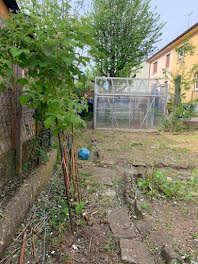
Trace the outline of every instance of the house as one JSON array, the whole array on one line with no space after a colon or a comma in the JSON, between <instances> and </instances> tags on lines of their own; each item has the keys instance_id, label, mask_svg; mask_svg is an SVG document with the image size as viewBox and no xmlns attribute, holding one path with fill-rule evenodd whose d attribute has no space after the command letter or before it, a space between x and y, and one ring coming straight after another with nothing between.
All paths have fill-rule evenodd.
<instances>
[{"instance_id":1,"label":"house","mask_svg":"<svg viewBox=\"0 0 198 264\"><path fill-rule=\"evenodd\" d=\"M140 79L138 78L148 79L149 77L149 66L150 66L148 62L147 61L143 61L140 65L140 67L137 71L135 75L135 78ZM133 73L131 77L133 78L134 72Z\"/></svg>"},{"instance_id":2,"label":"house","mask_svg":"<svg viewBox=\"0 0 198 264\"><path fill-rule=\"evenodd\" d=\"M167 73L170 72L176 74L180 66L180 62L183 61L183 56L176 51L176 48L182 48L187 39L196 48L195 52L193 56L187 55L185 58L185 62L186 72L190 71L195 64L198 64L198 22L190 28L184 32L168 44L147 60L150 65L149 70L149 78L159 79L160 83L162 84L168 83L169 91L170 93L174 93L174 88L170 80L170 74L168 79L166 79L164 73L165 69ZM189 101L198 98L198 72L193 77L195 82L192 85L190 90L186 92L186 97L185 101Z\"/></svg>"},{"instance_id":3,"label":"house","mask_svg":"<svg viewBox=\"0 0 198 264\"><path fill-rule=\"evenodd\" d=\"M168 86L170 85L170 81L165 79L164 70L165 69L168 71L166 72L170 72L172 71L172 67L174 48L174 42L171 42L147 60L147 61L149 64L149 78L156 79L158 79L162 85L167 84L168 81Z\"/></svg>"},{"instance_id":4,"label":"house","mask_svg":"<svg viewBox=\"0 0 198 264\"><path fill-rule=\"evenodd\" d=\"M16 13L19 9L17 2L14 0L0 0L0 20L7 18L9 16L9 12L11 12Z\"/></svg>"},{"instance_id":5,"label":"house","mask_svg":"<svg viewBox=\"0 0 198 264\"><path fill-rule=\"evenodd\" d=\"M189 42L191 46L192 44L195 48L194 54L193 55L187 54L184 58L184 55L180 53L179 55L174 48L172 67L172 71L175 77L177 75L182 61L184 61L185 65L185 74L189 73L192 69L194 65L198 64L198 23L196 23L190 28L177 38L174 43L175 48L178 48L182 50L182 48L187 39ZM185 91L185 101L187 102L193 100L198 99L198 69L197 67L197 71L194 72L192 77L191 78L192 83L190 89L187 91ZM172 86L171 92L174 92L173 88Z\"/></svg>"}]
</instances>

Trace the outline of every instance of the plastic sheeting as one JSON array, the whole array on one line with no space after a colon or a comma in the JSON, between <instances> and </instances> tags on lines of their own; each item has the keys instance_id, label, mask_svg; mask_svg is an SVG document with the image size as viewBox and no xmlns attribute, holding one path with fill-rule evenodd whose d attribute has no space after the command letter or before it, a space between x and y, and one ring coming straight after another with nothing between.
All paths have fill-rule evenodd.
<instances>
[{"instance_id":1,"label":"plastic sheeting","mask_svg":"<svg viewBox=\"0 0 198 264\"><path fill-rule=\"evenodd\" d=\"M150 79L139 79L117 78L110 78L98 77L95 79L94 110L94 128L107 128L130 129L155 129L159 127L161 118L166 115L166 109L168 93L167 86L162 86L158 80Z\"/></svg>"}]
</instances>

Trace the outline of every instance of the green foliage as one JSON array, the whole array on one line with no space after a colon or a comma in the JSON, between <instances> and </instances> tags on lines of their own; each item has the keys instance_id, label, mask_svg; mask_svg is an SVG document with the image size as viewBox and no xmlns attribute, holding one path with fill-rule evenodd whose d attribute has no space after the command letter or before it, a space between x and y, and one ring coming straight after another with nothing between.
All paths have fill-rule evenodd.
<instances>
[{"instance_id":1,"label":"green foliage","mask_svg":"<svg viewBox=\"0 0 198 264\"><path fill-rule=\"evenodd\" d=\"M149 210L151 206L149 205L151 204L142 203L141 206L142 209Z\"/></svg>"},{"instance_id":2,"label":"green foliage","mask_svg":"<svg viewBox=\"0 0 198 264\"><path fill-rule=\"evenodd\" d=\"M183 46L175 49L177 53L181 55L182 56L184 56L188 54L192 56L194 55L195 51L195 46L192 45L188 40L187 38L186 41L185 41Z\"/></svg>"},{"instance_id":3,"label":"green foliage","mask_svg":"<svg viewBox=\"0 0 198 264\"><path fill-rule=\"evenodd\" d=\"M195 107L196 109L196 101L194 102L191 101L187 103L183 103L181 102L176 106L178 107L174 107L173 98L172 96L172 98L170 101L170 105L169 109L171 112L170 116L166 117L161 119L161 129L167 131L173 132L177 132L181 131L185 129L184 122L191 119L194 116L196 116Z\"/></svg>"},{"instance_id":4,"label":"green foliage","mask_svg":"<svg viewBox=\"0 0 198 264\"><path fill-rule=\"evenodd\" d=\"M139 179L138 181L138 185L142 187L145 191L147 191L149 195L153 195L152 194L157 197L163 196L167 197L171 197L176 196L177 191L179 190L179 186L177 184L173 184L173 182L168 180L167 179L163 174L164 173L156 169L156 171L153 178L152 175L148 175L148 178Z\"/></svg>"},{"instance_id":5,"label":"green foliage","mask_svg":"<svg viewBox=\"0 0 198 264\"><path fill-rule=\"evenodd\" d=\"M160 32L164 24L160 23L160 18L155 11L152 11L150 5L150 0L122 0L124 1L116 0L93 0L93 11L91 14L92 33L94 38L97 42L97 48L98 52L94 54L94 60L101 76L107 76L116 77L123 76L125 77L130 75L132 68L138 67L145 56L154 51L154 46L161 35Z\"/></svg>"},{"instance_id":6,"label":"green foliage","mask_svg":"<svg viewBox=\"0 0 198 264\"><path fill-rule=\"evenodd\" d=\"M35 113L34 118L39 121L43 121L46 128L52 127L55 135L61 130L69 129L73 123L75 129L84 123L78 115L82 110L83 106L78 104L79 98L74 92L76 83L84 83L87 79L81 69L89 62L89 58L81 55L84 47L92 45L93 41L87 30L87 20L83 18L79 18L70 14L70 7L66 0L61 2L48 0L39 4L34 1L33 5L29 4L28 5L22 4L20 13L11 15L6 21L7 26L0 28L0 55L1 59L0 66L0 88L1 92L8 84L11 88L15 79L23 88L23 94L20 98L20 104L27 104L27 107L35 109ZM17 65L25 72L25 76L18 77L17 80L11 67L12 64Z\"/></svg>"},{"instance_id":7,"label":"green foliage","mask_svg":"<svg viewBox=\"0 0 198 264\"><path fill-rule=\"evenodd\" d=\"M194 56L195 50L196 47L187 39L186 39L183 46L175 49L178 54L183 56L183 59L180 61L176 72L170 72L163 68L163 73L166 81L170 80L170 84L174 89L174 94L170 94L169 106L169 110L170 114L169 118L162 119L162 128L169 131L180 131L184 129L183 125L185 121L189 119L195 115L195 109L197 100L186 102L186 92L190 90L194 84L194 77L198 70L198 64L193 65L191 69L187 71L186 62L186 56Z\"/></svg>"},{"instance_id":8,"label":"green foliage","mask_svg":"<svg viewBox=\"0 0 198 264\"><path fill-rule=\"evenodd\" d=\"M148 174L147 177L142 178L138 179L138 185L142 188L143 192L150 196L153 196L159 198L167 198L172 199L174 198L188 201L192 200L193 202L194 200L193 194L189 192L195 190L196 190L198 186L198 170L196 169L192 172L192 176L183 180L178 180L174 181L173 179L167 179L164 172L157 170L155 171L154 175Z\"/></svg>"},{"instance_id":9,"label":"green foliage","mask_svg":"<svg viewBox=\"0 0 198 264\"><path fill-rule=\"evenodd\" d=\"M62 180L58 179L57 183L52 185L52 188L53 198L51 201L52 204L50 206L47 210L47 214L51 215L50 216L50 224L58 229L62 227L66 227L68 225L69 221L69 212L67 202L65 199L65 195L64 184L60 181ZM85 222L83 217L81 217L85 203L83 201L79 202L73 202L72 204L71 213L73 217L74 220L75 218L75 223L77 226L81 225Z\"/></svg>"},{"instance_id":10,"label":"green foliage","mask_svg":"<svg viewBox=\"0 0 198 264\"><path fill-rule=\"evenodd\" d=\"M104 249L108 251L109 249L110 251L110 245L108 244L106 244L104 248Z\"/></svg>"},{"instance_id":11,"label":"green foliage","mask_svg":"<svg viewBox=\"0 0 198 264\"><path fill-rule=\"evenodd\" d=\"M86 70L85 72L86 78L85 82L76 82L74 92L75 93L79 96L81 96L85 94L85 93L94 89L95 76L96 77L97 77L99 73L93 68L90 69L92 70Z\"/></svg>"},{"instance_id":12,"label":"green foliage","mask_svg":"<svg viewBox=\"0 0 198 264\"><path fill-rule=\"evenodd\" d=\"M78 215L82 214L85 203L82 201L80 202L73 202L73 204L75 207L76 214Z\"/></svg>"}]
</instances>

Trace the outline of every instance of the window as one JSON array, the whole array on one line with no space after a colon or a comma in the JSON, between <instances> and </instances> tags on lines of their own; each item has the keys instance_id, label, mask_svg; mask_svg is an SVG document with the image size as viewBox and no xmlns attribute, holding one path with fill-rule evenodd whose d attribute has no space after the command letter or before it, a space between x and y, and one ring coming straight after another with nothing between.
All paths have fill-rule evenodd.
<instances>
[{"instance_id":1,"label":"window","mask_svg":"<svg viewBox=\"0 0 198 264\"><path fill-rule=\"evenodd\" d=\"M178 60L179 62L183 61L184 55L184 51L183 46L179 48L178 51Z\"/></svg>"},{"instance_id":2,"label":"window","mask_svg":"<svg viewBox=\"0 0 198 264\"><path fill-rule=\"evenodd\" d=\"M194 87L195 85L195 90L198 90L198 71L195 75L195 84Z\"/></svg>"},{"instance_id":3,"label":"window","mask_svg":"<svg viewBox=\"0 0 198 264\"><path fill-rule=\"evenodd\" d=\"M153 74L157 73L157 63L159 62L155 62L153 65Z\"/></svg>"},{"instance_id":4,"label":"window","mask_svg":"<svg viewBox=\"0 0 198 264\"><path fill-rule=\"evenodd\" d=\"M166 67L167 69L170 65L170 54L166 55Z\"/></svg>"}]
</instances>

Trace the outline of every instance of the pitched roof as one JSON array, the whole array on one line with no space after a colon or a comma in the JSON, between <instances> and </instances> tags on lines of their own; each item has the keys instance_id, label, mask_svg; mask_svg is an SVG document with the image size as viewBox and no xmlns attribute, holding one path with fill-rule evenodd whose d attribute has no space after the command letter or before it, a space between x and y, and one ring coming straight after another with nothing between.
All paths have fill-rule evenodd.
<instances>
[{"instance_id":1,"label":"pitched roof","mask_svg":"<svg viewBox=\"0 0 198 264\"><path fill-rule=\"evenodd\" d=\"M11 10L12 10L13 13L17 13L15 12L19 11L19 7L16 1L14 0L3 0L7 7Z\"/></svg>"},{"instance_id":2,"label":"pitched roof","mask_svg":"<svg viewBox=\"0 0 198 264\"><path fill-rule=\"evenodd\" d=\"M148 57L147 62L153 61L151 60L155 57L157 57L155 56L161 53L165 50L169 48L170 47L171 49L171 45L178 40L184 36L192 30L198 26L198 22L191 27L185 31L172 41L165 46L160 50L149 58Z\"/></svg>"}]
</instances>

